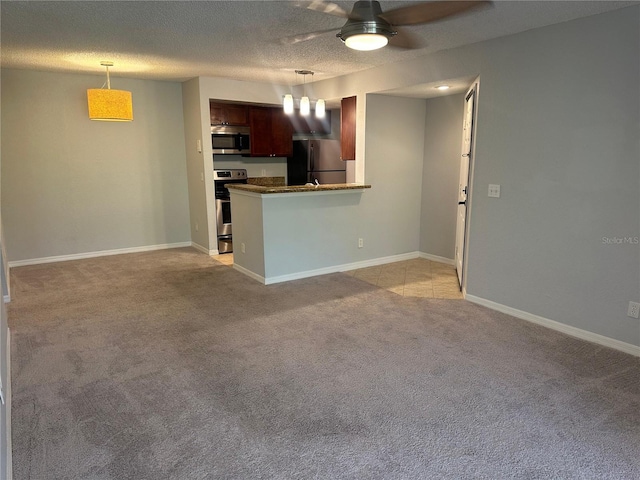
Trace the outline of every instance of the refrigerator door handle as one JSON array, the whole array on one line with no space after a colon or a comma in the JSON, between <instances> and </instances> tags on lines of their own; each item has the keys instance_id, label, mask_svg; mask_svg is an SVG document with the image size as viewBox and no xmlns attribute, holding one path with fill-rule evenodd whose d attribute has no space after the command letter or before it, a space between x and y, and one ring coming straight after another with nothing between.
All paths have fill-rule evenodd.
<instances>
[{"instance_id":1,"label":"refrigerator door handle","mask_svg":"<svg viewBox=\"0 0 640 480\"><path fill-rule=\"evenodd\" d=\"M314 145L310 142L309 149L309 161L310 171L315 171L315 152Z\"/></svg>"}]
</instances>

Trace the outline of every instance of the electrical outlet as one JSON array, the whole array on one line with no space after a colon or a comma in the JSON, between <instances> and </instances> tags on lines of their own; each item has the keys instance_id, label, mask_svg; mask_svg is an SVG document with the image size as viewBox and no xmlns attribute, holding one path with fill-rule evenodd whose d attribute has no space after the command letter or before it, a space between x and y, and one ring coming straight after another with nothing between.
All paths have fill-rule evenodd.
<instances>
[{"instance_id":1,"label":"electrical outlet","mask_svg":"<svg viewBox=\"0 0 640 480\"><path fill-rule=\"evenodd\" d=\"M198 231L199 231L199 225L197 222L195 225L195 230Z\"/></svg>"},{"instance_id":2,"label":"electrical outlet","mask_svg":"<svg viewBox=\"0 0 640 480\"><path fill-rule=\"evenodd\" d=\"M363 238L359 238L358 241L358 248L363 248L364 245Z\"/></svg>"},{"instance_id":3,"label":"electrical outlet","mask_svg":"<svg viewBox=\"0 0 640 480\"><path fill-rule=\"evenodd\" d=\"M488 196L490 197L499 198L500 196L500 185L494 184L489 184L488 189Z\"/></svg>"},{"instance_id":4,"label":"electrical outlet","mask_svg":"<svg viewBox=\"0 0 640 480\"><path fill-rule=\"evenodd\" d=\"M636 319L640 318L640 303L639 303L631 301L629 303L628 312L628 316Z\"/></svg>"},{"instance_id":5,"label":"electrical outlet","mask_svg":"<svg viewBox=\"0 0 640 480\"><path fill-rule=\"evenodd\" d=\"M246 248L245 243L241 243L241 251L242 253L246 253Z\"/></svg>"}]
</instances>

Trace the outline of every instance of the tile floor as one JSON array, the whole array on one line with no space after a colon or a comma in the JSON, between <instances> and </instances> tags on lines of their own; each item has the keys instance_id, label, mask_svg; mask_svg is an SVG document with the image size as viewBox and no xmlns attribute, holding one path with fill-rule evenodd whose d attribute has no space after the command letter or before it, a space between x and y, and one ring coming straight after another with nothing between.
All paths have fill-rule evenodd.
<instances>
[{"instance_id":1,"label":"tile floor","mask_svg":"<svg viewBox=\"0 0 640 480\"><path fill-rule=\"evenodd\" d=\"M402 296L409 297L437 298L442 299L463 299L459 287L455 268L449 265L420 258L348 271L347 274ZM228 266L233 266L233 254L213 255L214 259Z\"/></svg>"},{"instance_id":2,"label":"tile floor","mask_svg":"<svg viewBox=\"0 0 640 480\"><path fill-rule=\"evenodd\" d=\"M229 266L233 266L233 253L226 253L228 254L214 255L212 257L213 259L225 265Z\"/></svg>"},{"instance_id":3,"label":"tile floor","mask_svg":"<svg viewBox=\"0 0 640 480\"><path fill-rule=\"evenodd\" d=\"M462 299L463 297L460 291L455 268L449 265L420 258L349 271L345 273L400 295L407 297Z\"/></svg>"}]
</instances>

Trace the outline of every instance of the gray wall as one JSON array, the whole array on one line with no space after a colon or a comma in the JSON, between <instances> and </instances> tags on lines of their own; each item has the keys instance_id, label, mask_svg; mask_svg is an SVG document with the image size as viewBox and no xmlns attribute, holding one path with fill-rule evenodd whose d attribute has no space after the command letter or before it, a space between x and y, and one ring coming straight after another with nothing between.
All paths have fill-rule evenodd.
<instances>
[{"instance_id":1,"label":"gray wall","mask_svg":"<svg viewBox=\"0 0 640 480\"><path fill-rule=\"evenodd\" d=\"M419 245L421 192L425 122L425 100L378 95L366 95L365 183L373 185L371 189L363 193L359 221L359 237L364 239L365 247L355 251L355 260L365 260L418 251Z\"/></svg>"},{"instance_id":2,"label":"gray wall","mask_svg":"<svg viewBox=\"0 0 640 480\"><path fill-rule=\"evenodd\" d=\"M208 138L203 136L203 129L199 83L199 79L195 78L182 84L182 97L184 113L184 130L185 138L190 221L190 229L192 242L205 250L210 250L207 205L207 197L204 179L205 175L205 166L204 159L206 155L207 145L204 145ZM202 146L202 152L197 152L198 140ZM209 152L211 147L209 142Z\"/></svg>"},{"instance_id":3,"label":"gray wall","mask_svg":"<svg viewBox=\"0 0 640 480\"><path fill-rule=\"evenodd\" d=\"M88 119L86 88L99 88L104 82L103 76L65 74L2 69L2 213L8 258L12 261L117 249L169 244L190 241L181 92L180 83L112 78L112 87L133 91L134 121L129 123L92 121Z\"/></svg>"},{"instance_id":4,"label":"gray wall","mask_svg":"<svg viewBox=\"0 0 640 480\"><path fill-rule=\"evenodd\" d=\"M420 252L453 260L455 252L457 197L459 178L464 100L464 94L458 94L428 99L426 103L426 115L422 188Z\"/></svg>"},{"instance_id":5,"label":"gray wall","mask_svg":"<svg viewBox=\"0 0 640 480\"><path fill-rule=\"evenodd\" d=\"M631 344L640 345L639 321L626 316L628 301L640 299L639 244L606 245L602 237L640 237L640 111L639 106L640 8L631 8L519 34L476 47L475 55L482 57L474 179L472 192L467 291L473 295ZM501 184L501 199L486 197L489 183Z\"/></svg>"}]
</instances>

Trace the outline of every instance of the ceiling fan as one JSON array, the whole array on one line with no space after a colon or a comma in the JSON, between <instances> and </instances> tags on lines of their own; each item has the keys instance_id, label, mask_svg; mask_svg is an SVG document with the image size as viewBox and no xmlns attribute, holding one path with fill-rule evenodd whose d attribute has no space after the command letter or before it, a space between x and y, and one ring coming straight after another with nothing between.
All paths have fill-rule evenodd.
<instances>
[{"instance_id":1,"label":"ceiling fan","mask_svg":"<svg viewBox=\"0 0 640 480\"><path fill-rule=\"evenodd\" d=\"M337 4L320 0L314 0L303 5L308 9L340 17L347 18L346 22L336 35L349 47L358 50L374 50L383 47L388 44L395 47L410 49L420 48L424 46L423 40L417 35L401 27L405 26L425 24L461 14L474 9L491 5L491 1L480 0L462 1L438 1L424 2L397 8L383 12L379 2L368 0L355 2L351 12L347 12ZM282 43L292 44L312 39L324 34L338 30L338 28L329 29L286 37L282 39Z\"/></svg>"}]
</instances>

